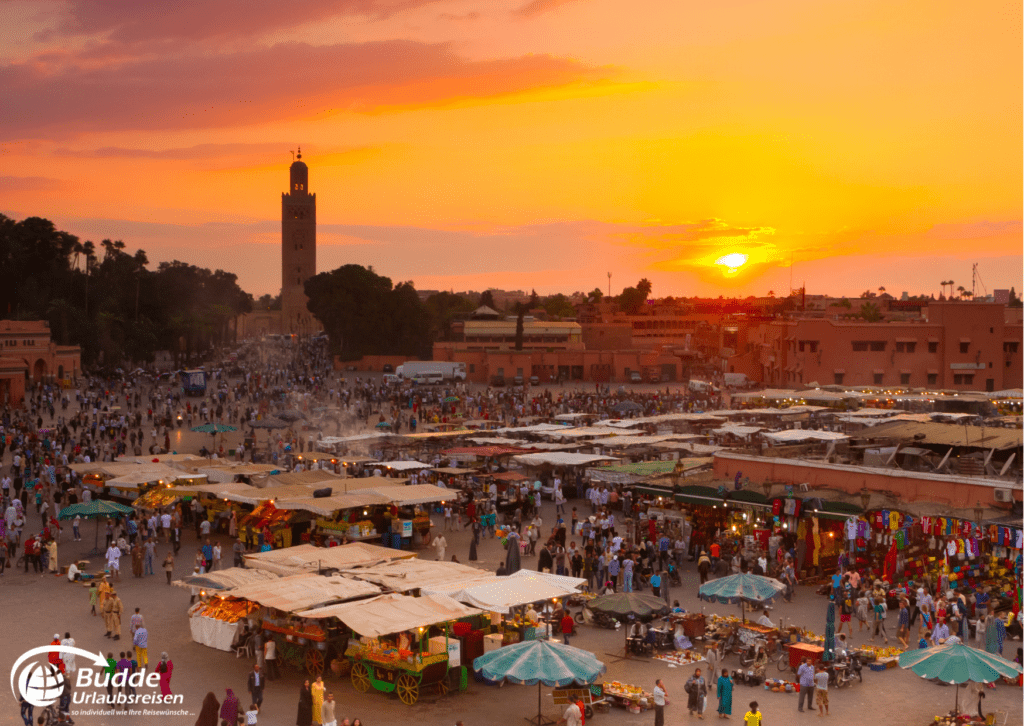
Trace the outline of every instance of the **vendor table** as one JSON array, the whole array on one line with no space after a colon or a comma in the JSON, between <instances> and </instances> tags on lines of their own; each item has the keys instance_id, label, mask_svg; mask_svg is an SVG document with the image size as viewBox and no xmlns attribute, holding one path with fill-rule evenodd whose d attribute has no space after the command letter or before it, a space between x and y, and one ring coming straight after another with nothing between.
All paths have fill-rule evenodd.
<instances>
[{"instance_id":1,"label":"vendor table","mask_svg":"<svg viewBox=\"0 0 1024 726\"><path fill-rule=\"evenodd\" d=\"M789 657L790 667L796 669L804 658L810 658L811 664L815 665L820 662L824 652L824 647L813 645L806 643L794 643L789 645Z\"/></svg>"},{"instance_id":2,"label":"vendor table","mask_svg":"<svg viewBox=\"0 0 1024 726\"><path fill-rule=\"evenodd\" d=\"M224 651L233 652L232 644L240 624L239 622L231 623L204 616L194 616L189 619L192 638L195 642Z\"/></svg>"}]
</instances>

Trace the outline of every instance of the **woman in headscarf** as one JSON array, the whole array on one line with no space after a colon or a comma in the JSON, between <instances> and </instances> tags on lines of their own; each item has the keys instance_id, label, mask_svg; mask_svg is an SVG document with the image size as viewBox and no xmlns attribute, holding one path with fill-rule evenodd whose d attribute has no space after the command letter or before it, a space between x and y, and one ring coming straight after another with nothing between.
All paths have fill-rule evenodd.
<instances>
[{"instance_id":1,"label":"woman in headscarf","mask_svg":"<svg viewBox=\"0 0 1024 726\"><path fill-rule=\"evenodd\" d=\"M322 679L319 675L311 686L312 702L312 712L313 722L317 724L322 724L322 705L324 701L325 690L325 686Z\"/></svg>"},{"instance_id":2,"label":"woman in headscarf","mask_svg":"<svg viewBox=\"0 0 1024 726\"><path fill-rule=\"evenodd\" d=\"M998 654L1001 644L998 637L996 622L997 618L994 614L990 613L985 617L985 650L989 653Z\"/></svg>"},{"instance_id":3,"label":"woman in headscarf","mask_svg":"<svg viewBox=\"0 0 1024 726\"><path fill-rule=\"evenodd\" d=\"M220 710L220 718L228 724L232 726L237 724L239 709L239 701L229 687L226 691L226 696Z\"/></svg>"},{"instance_id":4,"label":"woman in headscarf","mask_svg":"<svg viewBox=\"0 0 1024 726\"><path fill-rule=\"evenodd\" d=\"M300 688L298 705L296 726L312 726L312 694L309 680L307 679Z\"/></svg>"},{"instance_id":5,"label":"woman in headscarf","mask_svg":"<svg viewBox=\"0 0 1024 726\"><path fill-rule=\"evenodd\" d=\"M161 695L166 696L171 695L170 682L173 670L173 662L169 660L167 652L162 652L160 661L157 665L156 670L160 675L160 683Z\"/></svg>"},{"instance_id":6,"label":"woman in headscarf","mask_svg":"<svg viewBox=\"0 0 1024 726\"><path fill-rule=\"evenodd\" d=\"M727 718L731 715L732 703L733 682L731 680L728 669L723 668L717 682L717 693L719 701L718 710L719 718Z\"/></svg>"},{"instance_id":7,"label":"woman in headscarf","mask_svg":"<svg viewBox=\"0 0 1024 726\"><path fill-rule=\"evenodd\" d=\"M218 726L218 713L220 705L213 692L208 692L203 702L201 711L194 726Z\"/></svg>"}]
</instances>

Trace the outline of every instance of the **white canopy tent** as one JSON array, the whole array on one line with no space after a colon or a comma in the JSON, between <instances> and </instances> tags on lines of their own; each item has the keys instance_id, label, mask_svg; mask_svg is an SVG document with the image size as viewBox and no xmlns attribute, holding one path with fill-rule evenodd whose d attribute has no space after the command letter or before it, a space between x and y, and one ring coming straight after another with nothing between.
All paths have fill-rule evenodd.
<instances>
[{"instance_id":1,"label":"white canopy tent","mask_svg":"<svg viewBox=\"0 0 1024 726\"><path fill-rule=\"evenodd\" d=\"M335 617L360 636L375 638L408 630L422 628L480 614L479 610L465 605L445 595L429 595L418 597L405 596L395 593L357 602L329 606L308 610L300 614L304 618L318 619Z\"/></svg>"},{"instance_id":2,"label":"white canopy tent","mask_svg":"<svg viewBox=\"0 0 1024 726\"><path fill-rule=\"evenodd\" d=\"M425 587L420 591L426 594L444 594L460 602L491 612L506 613L513 607L555 598L561 598L578 592L578 587L586 582L584 579L521 570L511 576L494 577L471 583L458 583L450 585Z\"/></svg>"},{"instance_id":3,"label":"white canopy tent","mask_svg":"<svg viewBox=\"0 0 1024 726\"><path fill-rule=\"evenodd\" d=\"M613 457L565 452L547 452L516 455L511 459L521 465L530 466L541 466L546 464L556 466L584 466L603 461L613 461L618 460Z\"/></svg>"},{"instance_id":4,"label":"white canopy tent","mask_svg":"<svg viewBox=\"0 0 1024 726\"><path fill-rule=\"evenodd\" d=\"M797 429L763 433L763 437L775 443L792 443L810 440L831 441L847 440L849 437L845 434L827 431L807 430Z\"/></svg>"}]
</instances>

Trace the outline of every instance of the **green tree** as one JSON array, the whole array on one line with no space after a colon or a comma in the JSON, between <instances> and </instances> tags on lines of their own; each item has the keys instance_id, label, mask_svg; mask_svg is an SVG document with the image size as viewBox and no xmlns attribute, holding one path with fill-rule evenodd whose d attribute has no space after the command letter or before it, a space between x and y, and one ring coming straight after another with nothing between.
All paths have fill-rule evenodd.
<instances>
[{"instance_id":1,"label":"green tree","mask_svg":"<svg viewBox=\"0 0 1024 726\"><path fill-rule=\"evenodd\" d=\"M636 288L644 297L645 301L649 296L652 290L652 284L648 279L644 278L637 284Z\"/></svg>"},{"instance_id":2,"label":"green tree","mask_svg":"<svg viewBox=\"0 0 1024 726\"><path fill-rule=\"evenodd\" d=\"M421 356L428 353L432 341L430 316L411 283L402 283L394 287L391 280L359 265L350 264L315 276L305 283L305 292L309 299L308 308L321 322L329 337L331 350L345 360L356 360L364 355L385 354Z\"/></svg>"},{"instance_id":3,"label":"green tree","mask_svg":"<svg viewBox=\"0 0 1024 726\"><path fill-rule=\"evenodd\" d=\"M576 309L571 303L568 297L560 293L555 295L548 297L544 303L544 307L549 316L566 318L569 317L575 317L576 313Z\"/></svg>"},{"instance_id":4,"label":"green tree","mask_svg":"<svg viewBox=\"0 0 1024 726\"><path fill-rule=\"evenodd\" d=\"M594 287L596 288L588 294L588 298L594 302L599 302L603 298L604 294L602 290L598 287Z\"/></svg>"},{"instance_id":5,"label":"green tree","mask_svg":"<svg viewBox=\"0 0 1024 726\"><path fill-rule=\"evenodd\" d=\"M497 311L497 307L494 300L492 290L485 290L481 297L480 296L479 306L486 306Z\"/></svg>"},{"instance_id":6,"label":"green tree","mask_svg":"<svg viewBox=\"0 0 1024 726\"><path fill-rule=\"evenodd\" d=\"M1023 305L1022 301L1017 295L1013 286L1011 288L1009 295L1009 299L1008 306L1012 308L1019 308Z\"/></svg>"},{"instance_id":7,"label":"green tree","mask_svg":"<svg viewBox=\"0 0 1024 726\"><path fill-rule=\"evenodd\" d=\"M450 340L450 323L456 318L471 312L476 308L472 300L463 296L449 292L440 292L429 296L424 303L427 312L430 318L431 337L435 340Z\"/></svg>"},{"instance_id":8,"label":"green tree","mask_svg":"<svg viewBox=\"0 0 1024 726\"><path fill-rule=\"evenodd\" d=\"M263 310L281 310L281 296L279 295L274 296L269 294L263 294L254 304L254 309Z\"/></svg>"},{"instance_id":9,"label":"green tree","mask_svg":"<svg viewBox=\"0 0 1024 726\"><path fill-rule=\"evenodd\" d=\"M872 302L866 302L861 305L860 312L861 318L868 322L876 322L882 320L882 315L877 305Z\"/></svg>"}]
</instances>

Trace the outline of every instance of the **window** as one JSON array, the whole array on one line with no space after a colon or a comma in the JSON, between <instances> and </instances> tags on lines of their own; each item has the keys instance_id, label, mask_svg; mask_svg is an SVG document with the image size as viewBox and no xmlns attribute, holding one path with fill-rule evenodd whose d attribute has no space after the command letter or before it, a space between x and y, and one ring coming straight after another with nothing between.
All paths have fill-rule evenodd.
<instances>
[{"instance_id":1,"label":"window","mask_svg":"<svg viewBox=\"0 0 1024 726\"><path fill-rule=\"evenodd\" d=\"M954 374L954 385L972 385L974 378L974 374Z\"/></svg>"},{"instance_id":2,"label":"window","mask_svg":"<svg viewBox=\"0 0 1024 726\"><path fill-rule=\"evenodd\" d=\"M1017 353L1019 349L1019 341L1005 341L1003 344L1003 348L1004 352L1009 353Z\"/></svg>"},{"instance_id":3,"label":"window","mask_svg":"<svg viewBox=\"0 0 1024 726\"><path fill-rule=\"evenodd\" d=\"M868 350L868 341L852 341L852 348L854 352L862 352Z\"/></svg>"},{"instance_id":4,"label":"window","mask_svg":"<svg viewBox=\"0 0 1024 726\"><path fill-rule=\"evenodd\" d=\"M834 373L834 383L841 386L844 382L844 373Z\"/></svg>"},{"instance_id":5,"label":"window","mask_svg":"<svg viewBox=\"0 0 1024 726\"><path fill-rule=\"evenodd\" d=\"M900 373L900 383L903 385L910 385L910 375L912 374L906 373Z\"/></svg>"},{"instance_id":6,"label":"window","mask_svg":"<svg viewBox=\"0 0 1024 726\"><path fill-rule=\"evenodd\" d=\"M805 352L816 353L818 347L819 341L799 341L799 352Z\"/></svg>"},{"instance_id":7,"label":"window","mask_svg":"<svg viewBox=\"0 0 1024 726\"><path fill-rule=\"evenodd\" d=\"M959 345L959 351L961 354L965 354L969 352L969 348L970 344L969 342L961 342Z\"/></svg>"},{"instance_id":8,"label":"window","mask_svg":"<svg viewBox=\"0 0 1024 726\"><path fill-rule=\"evenodd\" d=\"M870 350L875 352L884 351L886 346L886 341L870 341Z\"/></svg>"},{"instance_id":9,"label":"window","mask_svg":"<svg viewBox=\"0 0 1024 726\"><path fill-rule=\"evenodd\" d=\"M938 349L938 342L929 342L928 345L928 352L931 353L937 353Z\"/></svg>"},{"instance_id":10,"label":"window","mask_svg":"<svg viewBox=\"0 0 1024 726\"><path fill-rule=\"evenodd\" d=\"M873 382L875 385L879 385L883 383L883 375L885 374L879 373L873 373Z\"/></svg>"},{"instance_id":11,"label":"window","mask_svg":"<svg viewBox=\"0 0 1024 726\"><path fill-rule=\"evenodd\" d=\"M916 351L916 342L896 342L896 352L900 352L913 353Z\"/></svg>"},{"instance_id":12,"label":"window","mask_svg":"<svg viewBox=\"0 0 1024 726\"><path fill-rule=\"evenodd\" d=\"M935 373L928 373L927 376L927 383L930 385L936 385L938 381L938 375Z\"/></svg>"}]
</instances>

